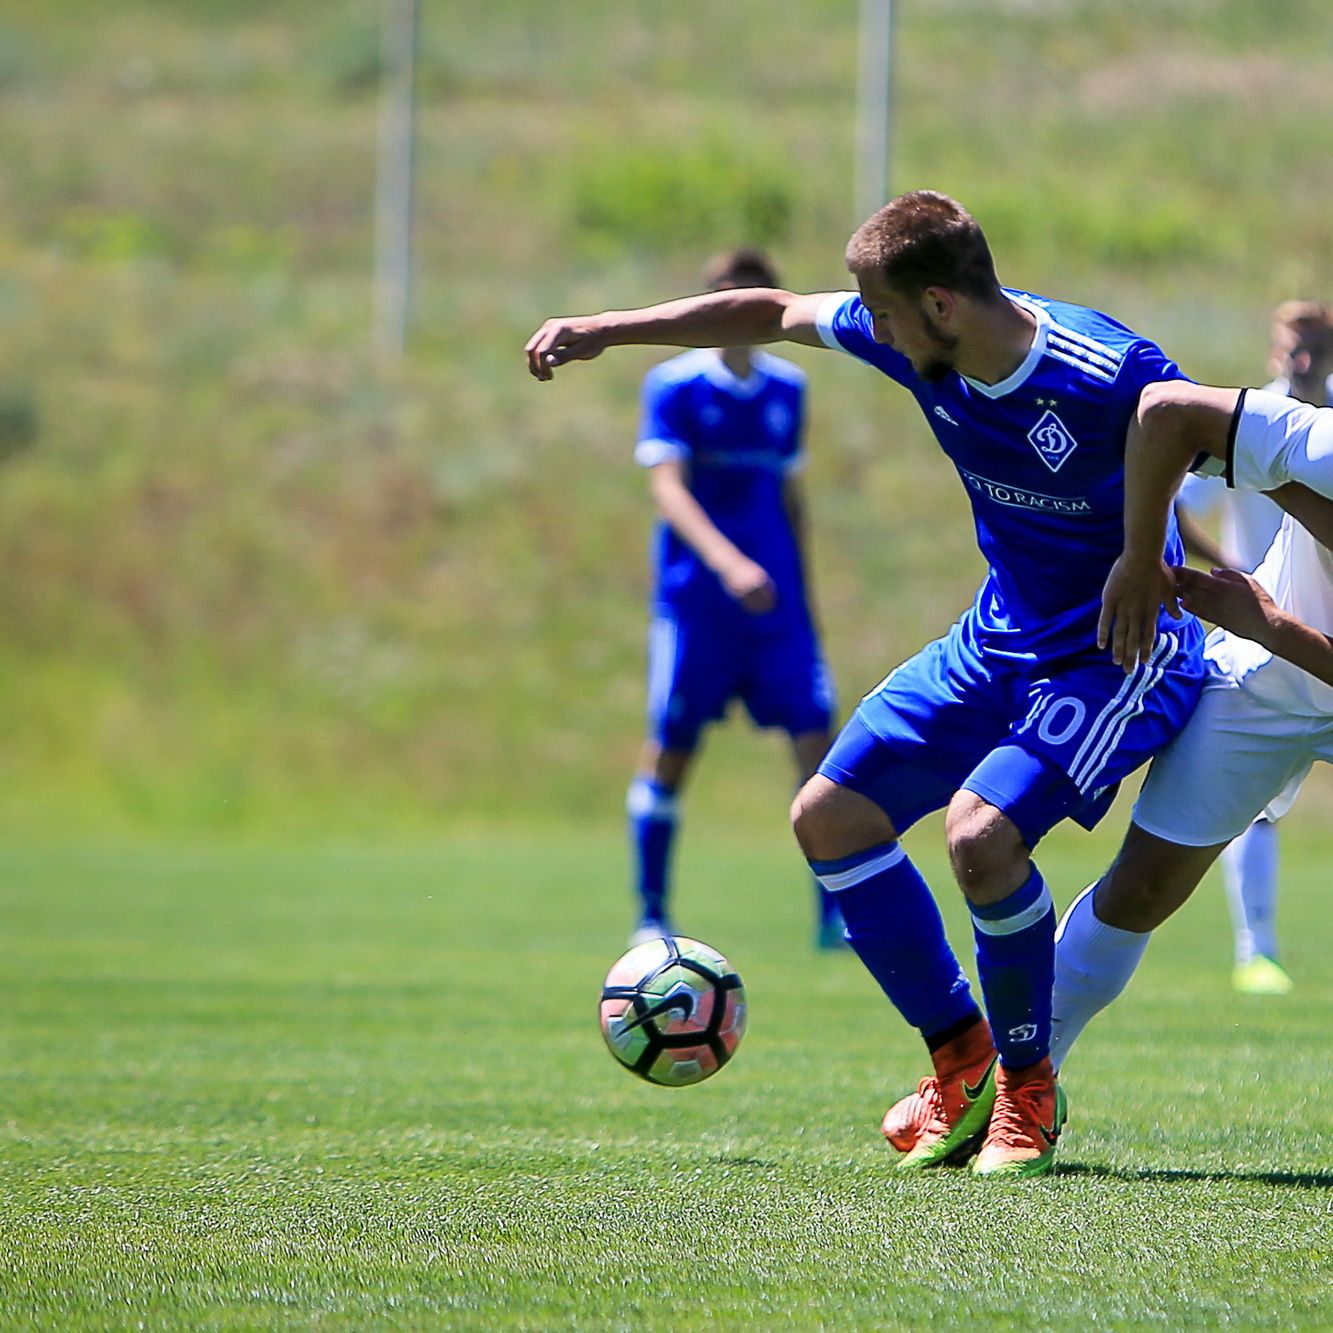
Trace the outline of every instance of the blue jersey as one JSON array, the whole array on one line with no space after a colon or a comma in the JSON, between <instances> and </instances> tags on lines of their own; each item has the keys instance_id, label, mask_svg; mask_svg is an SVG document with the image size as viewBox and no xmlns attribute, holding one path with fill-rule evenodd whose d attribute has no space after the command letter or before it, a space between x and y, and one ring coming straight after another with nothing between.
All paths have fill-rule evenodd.
<instances>
[{"instance_id":1,"label":"blue jersey","mask_svg":"<svg viewBox=\"0 0 1333 1333\"><path fill-rule=\"evenodd\" d=\"M1037 319L1033 346L1019 367L1003 383L986 385L954 372L937 383L921 379L903 354L874 340L872 318L856 293L831 295L819 312L819 333L827 345L867 362L911 390L964 484L972 506L978 543L990 569L969 614L973 630L986 651L1047 659L1094 648L1103 584L1124 543L1124 440L1143 388L1153 382L1185 377L1158 347L1103 313L1009 289L1005 293ZM1183 564L1184 552L1172 518L1164 552L1169 563Z\"/></svg>"},{"instance_id":2,"label":"blue jersey","mask_svg":"<svg viewBox=\"0 0 1333 1333\"><path fill-rule=\"evenodd\" d=\"M754 352L750 375L742 380L732 373L715 350L701 349L685 353L655 367L645 379L636 461L647 468L674 458L685 463L689 489L716 527L772 577L779 597L775 612L752 620L774 622L807 617L799 550L784 500L784 482L803 465L804 373L794 365L766 353ZM740 609L696 553L663 522L655 536L656 599L677 612L730 616Z\"/></svg>"}]
</instances>

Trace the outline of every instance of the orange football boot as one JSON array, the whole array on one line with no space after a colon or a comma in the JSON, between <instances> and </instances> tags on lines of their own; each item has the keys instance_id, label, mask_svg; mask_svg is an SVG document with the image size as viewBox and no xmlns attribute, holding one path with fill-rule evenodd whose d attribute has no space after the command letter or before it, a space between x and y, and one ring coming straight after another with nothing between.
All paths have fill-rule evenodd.
<instances>
[{"instance_id":1,"label":"orange football boot","mask_svg":"<svg viewBox=\"0 0 1333 1333\"><path fill-rule=\"evenodd\" d=\"M994 1099L997 1058L988 1024L983 1019L931 1054L936 1073L921 1080L916 1092L901 1099L886 1114L881 1129L888 1141L903 1154L896 1167L905 1171L964 1162L984 1135Z\"/></svg>"},{"instance_id":2,"label":"orange football boot","mask_svg":"<svg viewBox=\"0 0 1333 1333\"><path fill-rule=\"evenodd\" d=\"M990 1178L1022 1178L1042 1175L1050 1171L1054 1164L1055 1146L1067 1117L1066 1100L1049 1058L1019 1072L997 1067L993 1112L983 1145L971 1168L975 1174Z\"/></svg>"}]
</instances>

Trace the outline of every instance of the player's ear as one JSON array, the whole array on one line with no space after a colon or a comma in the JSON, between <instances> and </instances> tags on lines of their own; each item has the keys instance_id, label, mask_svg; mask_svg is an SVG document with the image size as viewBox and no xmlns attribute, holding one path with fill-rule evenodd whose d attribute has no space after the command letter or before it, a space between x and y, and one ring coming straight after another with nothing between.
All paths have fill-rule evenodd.
<instances>
[{"instance_id":1,"label":"player's ear","mask_svg":"<svg viewBox=\"0 0 1333 1333\"><path fill-rule=\"evenodd\" d=\"M949 323L956 313L957 301L956 294L944 287L938 286L926 287L921 296L922 310L936 322Z\"/></svg>"}]
</instances>

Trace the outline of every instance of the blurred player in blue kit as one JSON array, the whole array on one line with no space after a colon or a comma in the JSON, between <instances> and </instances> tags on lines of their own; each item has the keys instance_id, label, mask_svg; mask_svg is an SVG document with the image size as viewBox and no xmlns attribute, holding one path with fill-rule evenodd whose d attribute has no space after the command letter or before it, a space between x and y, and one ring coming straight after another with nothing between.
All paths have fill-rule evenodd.
<instances>
[{"instance_id":1,"label":"blurred player in blue kit","mask_svg":"<svg viewBox=\"0 0 1333 1333\"><path fill-rule=\"evenodd\" d=\"M833 696L806 590L804 505L799 475L804 466L805 375L788 361L742 346L691 351L655 367L645 379L636 462L649 470L651 491L661 520L655 538L655 589L649 643L647 733L626 799L641 914L631 944L672 933L668 912L669 865L676 830L678 798L705 727L722 718L733 699L741 699L758 727L782 727L790 737L799 783L812 775L831 742ZM714 257L704 275L709 291L778 285L767 255L741 248ZM831 895L816 882L816 942L825 949L844 945L841 919Z\"/></svg>"},{"instance_id":2,"label":"blurred player in blue kit","mask_svg":"<svg viewBox=\"0 0 1333 1333\"><path fill-rule=\"evenodd\" d=\"M531 374L549 380L557 367L618 344L747 345L784 339L846 352L911 391L968 494L988 574L973 603L948 633L898 668L866 696L793 806L794 832L813 870L838 899L851 944L882 990L926 1042L935 1072L888 1112L883 1128L907 1171L965 1160L981 1144L972 1171L985 1177L1029 1177L1051 1169L1065 1104L1049 1058L1056 915L1051 895L1030 855L1047 831L1066 817L1090 827L1104 814L1119 783L1180 731L1198 702L1203 631L1194 618L1162 616L1149 650L1127 675L1097 642L1101 591L1123 545L1125 437L1144 386L1181 375L1157 346L1096 311L1001 287L982 229L956 201L931 190L896 197L856 231L845 255L859 291L801 295L769 288L720 292L639 310L548 320L526 345ZM948 941L934 897L898 839L923 815L943 807L951 866L970 908L987 1023ZM1170 523L1162 555L1176 565L1184 553Z\"/></svg>"}]
</instances>

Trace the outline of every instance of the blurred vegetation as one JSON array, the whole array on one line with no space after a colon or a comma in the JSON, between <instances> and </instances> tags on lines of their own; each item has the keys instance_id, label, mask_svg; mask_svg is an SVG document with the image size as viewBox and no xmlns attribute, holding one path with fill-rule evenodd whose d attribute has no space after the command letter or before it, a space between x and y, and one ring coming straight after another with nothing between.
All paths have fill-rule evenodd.
<instances>
[{"instance_id":1,"label":"blurred vegetation","mask_svg":"<svg viewBox=\"0 0 1333 1333\"><path fill-rule=\"evenodd\" d=\"M367 350L378 8L368 0L121 0L0 1L0 818L2 827L425 828L447 817L614 812L639 733L648 504L630 457L638 380L656 354L625 350L538 387L522 373L521 343L545 315L635 303L692 290L706 252L741 240L773 244L789 285L808 291L845 286L841 251L849 227L857 6L817 0L612 6L569 0L541 12L518 0L423 5L417 333L404 366L376 367ZM1196 376L1243 382L1262 377L1268 308L1288 295L1331 295L1328 199L1333 196L1333 63L1322 0L1259 6L1237 0L909 0L899 6L895 186L946 188L981 217L1008 282L1102 306L1154 335ZM795 351L811 372L817 597L846 703L961 610L979 574L964 498L908 398L844 359ZM771 808L786 779L772 776L772 743L729 731L701 780L731 811Z\"/></svg>"}]
</instances>

